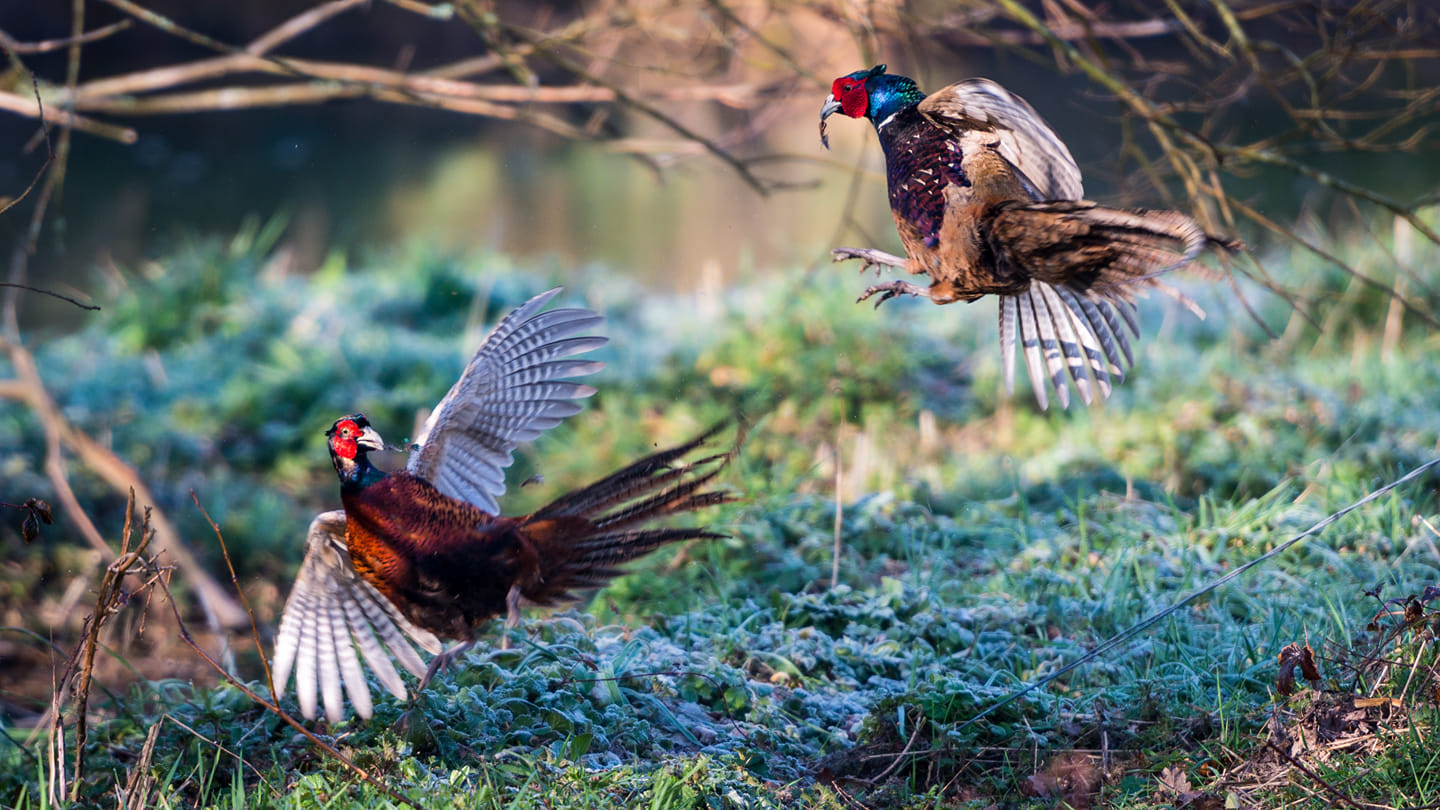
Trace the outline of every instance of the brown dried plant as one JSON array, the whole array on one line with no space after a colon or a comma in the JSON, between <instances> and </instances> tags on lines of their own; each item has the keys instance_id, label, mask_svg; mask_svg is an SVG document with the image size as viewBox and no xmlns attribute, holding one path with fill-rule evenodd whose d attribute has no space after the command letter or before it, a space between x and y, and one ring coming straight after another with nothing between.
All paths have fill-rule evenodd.
<instances>
[{"instance_id":1,"label":"brown dried plant","mask_svg":"<svg viewBox=\"0 0 1440 810\"><path fill-rule=\"evenodd\" d=\"M152 587L168 578L173 569L159 565L154 556L145 556L154 535L149 509L144 509L137 518L134 492L128 500L119 554L104 570L96 590L97 596L94 609L83 622L80 642L72 652L54 688L50 706L43 719L35 728L37 735L43 728L47 736L45 771L50 782L45 786L51 802L78 801L85 771L85 755L90 711L89 700L94 679L95 655L101 644L102 630L135 599L148 598ZM73 752L67 761L67 725L73 730Z\"/></svg>"}]
</instances>

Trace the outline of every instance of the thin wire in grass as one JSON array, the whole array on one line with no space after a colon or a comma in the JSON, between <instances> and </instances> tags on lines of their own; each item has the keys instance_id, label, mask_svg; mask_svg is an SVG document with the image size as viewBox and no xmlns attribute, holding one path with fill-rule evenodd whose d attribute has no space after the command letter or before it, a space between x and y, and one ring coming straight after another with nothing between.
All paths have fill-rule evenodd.
<instances>
[{"instance_id":1,"label":"thin wire in grass","mask_svg":"<svg viewBox=\"0 0 1440 810\"><path fill-rule=\"evenodd\" d=\"M700 671L677 668L634 673L625 673L593 678L576 678L568 676L561 680L557 687L562 688L570 684L583 684L618 683L625 680L661 677L678 677L692 676L705 680L722 695L726 692L727 685L717 677ZM742 727L727 704L721 703L726 718L748 744L752 743L751 735ZM680 732L694 743L699 744L688 729L661 703L656 706L675 723Z\"/></svg>"},{"instance_id":2,"label":"thin wire in grass","mask_svg":"<svg viewBox=\"0 0 1440 810\"><path fill-rule=\"evenodd\" d=\"M1436 458L1416 468L1402 477L1372 491L1360 499L1322 519L1306 530L1282 543L1270 551L1244 564L1227 574L1183 597L1169 607L1138 622L1107 640L1085 655L989 706L958 726L952 733L959 733L990 714L1008 705L1083 665L1097 659L1150 628L1202 596L1237 578L1251 569L1277 556L1304 539L1316 535L1349 513L1371 502L1440 465L1440 458Z\"/></svg>"}]
</instances>

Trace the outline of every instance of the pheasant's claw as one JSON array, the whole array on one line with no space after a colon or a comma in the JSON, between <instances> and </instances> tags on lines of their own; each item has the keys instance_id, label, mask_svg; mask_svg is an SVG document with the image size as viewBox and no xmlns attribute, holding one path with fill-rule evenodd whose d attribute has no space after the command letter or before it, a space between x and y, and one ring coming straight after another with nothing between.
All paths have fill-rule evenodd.
<instances>
[{"instance_id":1,"label":"pheasant's claw","mask_svg":"<svg viewBox=\"0 0 1440 810\"><path fill-rule=\"evenodd\" d=\"M861 265L858 272L863 275L868 270L875 266L877 275L881 272L874 262L859 254L857 250L846 248L836 248L831 251L832 255L832 261L837 262L855 259L861 259Z\"/></svg>"},{"instance_id":2,"label":"pheasant's claw","mask_svg":"<svg viewBox=\"0 0 1440 810\"><path fill-rule=\"evenodd\" d=\"M518 627L521 619L520 604L522 595L518 586L511 586L506 598L507 612L504 624L506 630L501 634L500 650L510 650L510 632Z\"/></svg>"},{"instance_id":3,"label":"pheasant's claw","mask_svg":"<svg viewBox=\"0 0 1440 810\"><path fill-rule=\"evenodd\" d=\"M462 655L473 646L475 641L471 640L453 646L445 650L433 658L415 690L417 697L421 694L432 679L445 669L456 665Z\"/></svg>"},{"instance_id":4,"label":"pheasant's claw","mask_svg":"<svg viewBox=\"0 0 1440 810\"><path fill-rule=\"evenodd\" d=\"M903 294L920 297L930 297L929 289L907 282L896 280L880 284L874 285L866 289L862 295L857 299L857 303L862 302L877 294L881 295L874 305L876 309L886 301Z\"/></svg>"},{"instance_id":5,"label":"pheasant's claw","mask_svg":"<svg viewBox=\"0 0 1440 810\"><path fill-rule=\"evenodd\" d=\"M860 270L861 274L873 267L878 277L882 271L882 267L889 267L904 268L906 264L906 259L879 250L866 248L836 248L831 251L833 261L837 262L855 259L859 259L862 263Z\"/></svg>"}]
</instances>

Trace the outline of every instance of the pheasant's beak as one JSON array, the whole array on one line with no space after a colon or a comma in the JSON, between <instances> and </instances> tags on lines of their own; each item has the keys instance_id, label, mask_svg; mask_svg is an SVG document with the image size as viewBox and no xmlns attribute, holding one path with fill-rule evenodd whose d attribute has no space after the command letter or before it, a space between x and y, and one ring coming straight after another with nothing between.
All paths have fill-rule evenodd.
<instances>
[{"instance_id":1,"label":"pheasant's beak","mask_svg":"<svg viewBox=\"0 0 1440 810\"><path fill-rule=\"evenodd\" d=\"M829 149L828 136L826 129L826 119L831 115L842 110L842 105L835 97L832 93L826 98L821 110L820 119L820 135L822 144L827 150Z\"/></svg>"},{"instance_id":2,"label":"pheasant's beak","mask_svg":"<svg viewBox=\"0 0 1440 810\"><path fill-rule=\"evenodd\" d=\"M379 433L372 427L366 426L356 441L359 446L371 451L379 452L385 450L385 444Z\"/></svg>"}]
</instances>

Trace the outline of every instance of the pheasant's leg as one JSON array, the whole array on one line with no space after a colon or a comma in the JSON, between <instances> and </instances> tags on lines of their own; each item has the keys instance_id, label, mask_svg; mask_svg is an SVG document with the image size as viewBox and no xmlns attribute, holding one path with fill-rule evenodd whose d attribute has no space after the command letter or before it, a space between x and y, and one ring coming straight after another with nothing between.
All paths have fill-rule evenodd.
<instances>
[{"instance_id":1,"label":"pheasant's leg","mask_svg":"<svg viewBox=\"0 0 1440 810\"><path fill-rule=\"evenodd\" d=\"M508 650L510 641L508 632L518 627L521 618L520 609L521 592L517 586L512 586L507 595L506 601L507 611L505 623L505 631L501 638L500 650Z\"/></svg>"},{"instance_id":2,"label":"pheasant's leg","mask_svg":"<svg viewBox=\"0 0 1440 810\"><path fill-rule=\"evenodd\" d=\"M860 273L862 273L874 266L878 275L882 266L904 269L908 260L876 249L861 248L836 248L831 251L834 262L856 259L860 259L863 263Z\"/></svg>"},{"instance_id":3,"label":"pheasant's leg","mask_svg":"<svg viewBox=\"0 0 1440 810\"><path fill-rule=\"evenodd\" d=\"M433 658L415 691L418 696L425 688L433 677L438 674L441 669L449 665L473 645L474 641L467 641L444 651Z\"/></svg>"},{"instance_id":4,"label":"pheasant's leg","mask_svg":"<svg viewBox=\"0 0 1440 810\"><path fill-rule=\"evenodd\" d=\"M931 291L929 287L925 287L902 281L894 280L888 282L871 286L856 300L858 304L879 293L880 297L873 306L877 308L887 300L903 294L931 298Z\"/></svg>"}]
</instances>

